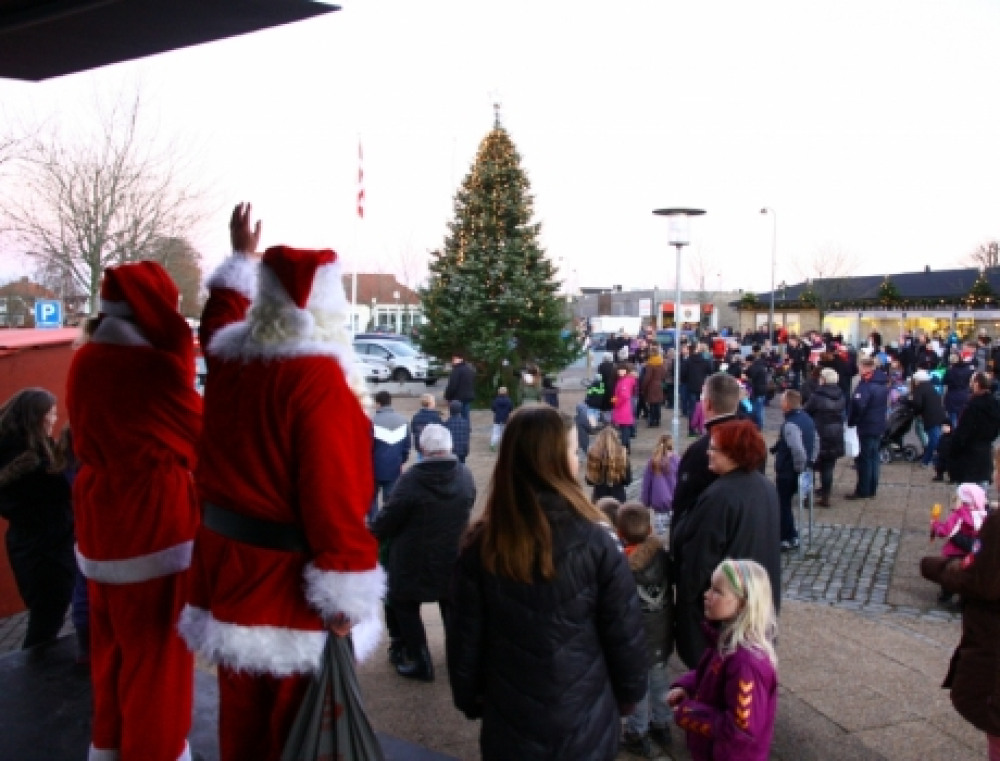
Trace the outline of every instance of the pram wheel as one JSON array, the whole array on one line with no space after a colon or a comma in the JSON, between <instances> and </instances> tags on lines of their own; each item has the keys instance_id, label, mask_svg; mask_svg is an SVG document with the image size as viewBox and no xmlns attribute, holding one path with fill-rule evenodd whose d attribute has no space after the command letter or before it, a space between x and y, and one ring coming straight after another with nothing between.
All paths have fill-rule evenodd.
<instances>
[{"instance_id":1,"label":"pram wheel","mask_svg":"<svg viewBox=\"0 0 1000 761\"><path fill-rule=\"evenodd\" d=\"M914 462L918 460L920 456L916 447L912 445L905 445L902 452L903 458L906 462Z\"/></svg>"},{"instance_id":2,"label":"pram wheel","mask_svg":"<svg viewBox=\"0 0 1000 761\"><path fill-rule=\"evenodd\" d=\"M892 448L890 444L885 444L880 447L879 452L879 461L884 464L891 463L893 460Z\"/></svg>"}]
</instances>

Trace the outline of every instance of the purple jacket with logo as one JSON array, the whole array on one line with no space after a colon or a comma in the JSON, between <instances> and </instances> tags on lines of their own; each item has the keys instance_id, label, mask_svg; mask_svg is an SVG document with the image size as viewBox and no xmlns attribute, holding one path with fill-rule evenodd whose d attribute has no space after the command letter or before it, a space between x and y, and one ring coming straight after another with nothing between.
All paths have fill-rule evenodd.
<instances>
[{"instance_id":1,"label":"purple jacket with logo","mask_svg":"<svg viewBox=\"0 0 1000 761\"><path fill-rule=\"evenodd\" d=\"M717 648L718 632L714 627L704 626L706 637L709 643L696 670L686 673L671 686L684 689L690 697L675 708L675 721L686 732L688 748L694 761L768 761L777 707L778 689L777 674L773 664L765 655L741 647L727 657L721 656Z\"/></svg>"}]
</instances>

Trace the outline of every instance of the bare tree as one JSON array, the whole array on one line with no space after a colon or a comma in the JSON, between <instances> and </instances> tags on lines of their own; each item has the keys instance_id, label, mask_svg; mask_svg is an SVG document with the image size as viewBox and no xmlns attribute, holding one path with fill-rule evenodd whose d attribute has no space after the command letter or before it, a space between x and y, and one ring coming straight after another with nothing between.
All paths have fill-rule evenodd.
<instances>
[{"instance_id":1,"label":"bare tree","mask_svg":"<svg viewBox=\"0 0 1000 761\"><path fill-rule=\"evenodd\" d=\"M202 291L203 271L201 254L185 238L163 238L153 242L148 256L142 258L160 263L172 277L180 292L181 299L180 310L185 317L197 318L201 313L203 304Z\"/></svg>"},{"instance_id":2,"label":"bare tree","mask_svg":"<svg viewBox=\"0 0 1000 761\"><path fill-rule=\"evenodd\" d=\"M702 305L713 302L721 287L722 267L715 259L710 252L698 246L687 259L687 268L691 284L690 290L694 291L696 300Z\"/></svg>"},{"instance_id":3,"label":"bare tree","mask_svg":"<svg viewBox=\"0 0 1000 761\"><path fill-rule=\"evenodd\" d=\"M796 261L794 265L800 276L808 282L802 299L811 299L819 312L819 320L821 324L830 304L848 297L851 278L858 267L857 257L835 246L826 246L816 251L810 259Z\"/></svg>"},{"instance_id":4,"label":"bare tree","mask_svg":"<svg viewBox=\"0 0 1000 761\"><path fill-rule=\"evenodd\" d=\"M93 305L105 267L154 257L158 242L188 234L198 218L198 196L180 181L177 153L155 147L158 143L140 129L141 98L139 93L119 100L99 115L97 133L69 139L56 130L26 139L21 153L16 158L16 190L0 202L3 223L27 258L33 260L46 280L62 284L59 291L87 294Z\"/></svg>"},{"instance_id":5,"label":"bare tree","mask_svg":"<svg viewBox=\"0 0 1000 761\"><path fill-rule=\"evenodd\" d=\"M969 266L973 266L979 269L992 268L1000 266L1000 241L994 239L983 242L963 258L963 263Z\"/></svg>"}]
</instances>

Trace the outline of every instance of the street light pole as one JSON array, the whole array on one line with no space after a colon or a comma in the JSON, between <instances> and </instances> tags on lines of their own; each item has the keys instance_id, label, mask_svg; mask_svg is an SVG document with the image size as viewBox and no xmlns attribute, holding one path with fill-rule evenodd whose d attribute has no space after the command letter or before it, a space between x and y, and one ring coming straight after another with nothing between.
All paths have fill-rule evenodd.
<instances>
[{"instance_id":1,"label":"street light pole","mask_svg":"<svg viewBox=\"0 0 1000 761\"><path fill-rule=\"evenodd\" d=\"M672 424L672 433L675 444L680 441L680 345L681 332L680 327L681 277L681 249L690 242L689 227L689 217L703 215L705 210L688 208L667 208L654 210L654 215L669 217L669 244L676 247L676 272L674 314L674 346L675 350L674 367L674 404Z\"/></svg>"},{"instance_id":2,"label":"street light pole","mask_svg":"<svg viewBox=\"0 0 1000 761\"><path fill-rule=\"evenodd\" d=\"M775 293L776 245L776 214L774 210L768 207L761 208L761 214L771 214L773 222L771 276L770 311L768 327L768 331L771 337L772 349L777 349L773 344L776 337L774 327Z\"/></svg>"}]
</instances>

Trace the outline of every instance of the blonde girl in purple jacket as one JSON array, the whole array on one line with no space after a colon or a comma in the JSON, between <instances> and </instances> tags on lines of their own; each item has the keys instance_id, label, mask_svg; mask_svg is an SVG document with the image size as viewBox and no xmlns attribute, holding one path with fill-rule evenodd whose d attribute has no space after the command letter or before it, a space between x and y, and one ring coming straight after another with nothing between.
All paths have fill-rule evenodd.
<instances>
[{"instance_id":1,"label":"blonde girl in purple jacket","mask_svg":"<svg viewBox=\"0 0 1000 761\"><path fill-rule=\"evenodd\" d=\"M654 510L654 532L661 537L670 525L674 493L676 488L679 463L679 458L674 450L673 438L670 434L661 435L646 466L643 477L641 499L643 505Z\"/></svg>"},{"instance_id":2,"label":"blonde girl in purple jacket","mask_svg":"<svg viewBox=\"0 0 1000 761\"><path fill-rule=\"evenodd\" d=\"M719 564L712 576L711 585L704 597L706 623L705 630L709 644L697 668L676 681L667 696L667 702L673 708L676 722L686 733L688 747L693 761L724 759L728 761L767 761L771 744L778 697L777 660L773 645L776 632L776 621L769 578L763 567L753 560L726 560Z\"/></svg>"}]
</instances>

